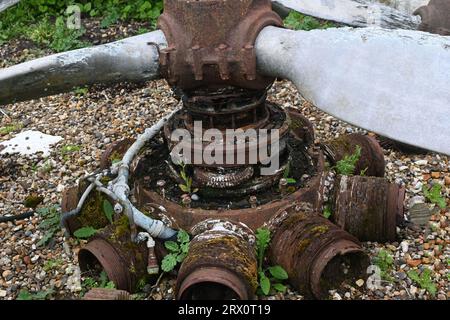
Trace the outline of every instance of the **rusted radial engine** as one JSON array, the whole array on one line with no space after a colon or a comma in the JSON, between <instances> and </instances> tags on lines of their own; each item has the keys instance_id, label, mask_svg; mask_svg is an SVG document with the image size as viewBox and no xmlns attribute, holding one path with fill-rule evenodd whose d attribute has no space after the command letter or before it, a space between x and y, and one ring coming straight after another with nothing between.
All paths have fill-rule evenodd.
<instances>
[{"instance_id":1,"label":"rusted radial engine","mask_svg":"<svg viewBox=\"0 0 450 320\"><path fill-rule=\"evenodd\" d=\"M268 258L288 271L291 284L308 297L319 298L326 296L327 289L338 286L342 281L365 276L368 259L357 239L382 241L395 239L396 219L402 217L404 191L381 178L384 174L383 152L374 138L358 135L347 136L338 140L315 145L312 124L295 109L284 109L266 100L268 89L275 79L261 76L256 69L255 40L261 29L269 25L282 26L281 20L271 9L270 0L217 1L166 0L164 13L158 22L168 41L168 47L160 49L161 70L184 106L170 118L156 136L145 144L129 166L130 199L136 209L162 221L173 229L185 229L194 237L188 254L181 266L177 283L177 297L181 299L212 298L221 299L232 298L247 299L254 298L257 284L257 267L254 230L265 225L272 229L273 239ZM138 231L133 222L120 216L121 207L115 197L104 190L104 194L92 191L79 214L70 216L64 223L71 232L86 224L105 229L80 250L80 266L85 271L99 264L120 289L133 291L139 281L158 271L155 259L164 255L157 240L156 249L148 242L136 243L130 240ZM171 136L177 128L196 137L196 122L201 124L200 141L182 142L193 158L198 154L203 154L213 142L216 148L214 156L225 156L231 147L233 156L245 155L243 162L210 163L203 160L182 166L172 161L171 153L181 144ZM357 146L361 147L361 156L356 166L357 172L365 172L368 177L340 177L326 171L324 150L331 165L354 152ZM114 178L113 170L108 172L112 159L124 155L134 141L126 140L111 144L102 159L103 180L91 182L98 185ZM258 136L240 141L212 140L202 135L208 128L224 134L228 129L254 130ZM268 141L268 149L275 143L279 145L277 152L266 157L259 155L255 162L250 162L251 155L258 151L261 132L271 132L275 130L279 133ZM63 200L63 210L73 210L90 184L83 181L78 187L67 192ZM118 213L112 225L103 217L101 206L104 198L117 205ZM279 168L268 175L261 172L267 165L268 157L279 159ZM322 213L325 202L333 208L331 221L323 217ZM192 178L192 186L178 187Z\"/></svg>"}]
</instances>

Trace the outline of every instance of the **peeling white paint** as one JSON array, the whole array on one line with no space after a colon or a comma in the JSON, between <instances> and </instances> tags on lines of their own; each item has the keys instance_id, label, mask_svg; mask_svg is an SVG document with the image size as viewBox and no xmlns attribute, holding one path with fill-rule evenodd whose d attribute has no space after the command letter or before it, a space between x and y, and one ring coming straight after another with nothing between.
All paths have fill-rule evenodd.
<instances>
[{"instance_id":1,"label":"peeling white paint","mask_svg":"<svg viewBox=\"0 0 450 320\"><path fill-rule=\"evenodd\" d=\"M1 154L11 154L18 153L22 155L28 155L35 154L42 151L44 157L48 156L51 150L51 146L63 140L63 138L59 136L48 135L38 131L26 131L19 134L15 137L7 141L1 142L0 145L6 147L0 153Z\"/></svg>"},{"instance_id":2,"label":"peeling white paint","mask_svg":"<svg viewBox=\"0 0 450 320\"><path fill-rule=\"evenodd\" d=\"M401 11L396 9L395 6L388 6L373 0L281 0L273 0L272 2L282 6L302 13L310 16L358 27L362 27L374 25L385 28L394 29L399 28L417 30L421 20L419 16L413 16L409 10ZM397 7L405 9L406 6L402 6L397 3Z\"/></svg>"},{"instance_id":3,"label":"peeling white paint","mask_svg":"<svg viewBox=\"0 0 450 320\"><path fill-rule=\"evenodd\" d=\"M450 89L450 38L417 31L401 30L389 30L378 28L334 28L325 30L303 31L294 31L272 27L265 27L256 40L256 51L259 71L264 74L292 80L304 98L325 112L354 125L401 142L450 155Z\"/></svg>"}]
</instances>

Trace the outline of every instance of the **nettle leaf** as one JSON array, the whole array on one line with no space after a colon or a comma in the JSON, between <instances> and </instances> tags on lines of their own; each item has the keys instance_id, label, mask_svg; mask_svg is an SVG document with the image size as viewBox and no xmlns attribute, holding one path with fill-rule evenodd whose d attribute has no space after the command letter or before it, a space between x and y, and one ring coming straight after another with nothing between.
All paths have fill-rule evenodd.
<instances>
[{"instance_id":1,"label":"nettle leaf","mask_svg":"<svg viewBox=\"0 0 450 320\"><path fill-rule=\"evenodd\" d=\"M164 272L168 272L172 271L175 267L177 263L177 260L175 255L173 254L167 254L163 259L161 265L161 267Z\"/></svg>"},{"instance_id":2,"label":"nettle leaf","mask_svg":"<svg viewBox=\"0 0 450 320\"><path fill-rule=\"evenodd\" d=\"M184 244L182 243L187 243L189 242L190 238L189 234L185 231L183 230L179 230L177 236L177 240L178 242Z\"/></svg>"},{"instance_id":3,"label":"nettle leaf","mask_svg":"<svg viewBox=\"0 0 450 320\"><path fill-rule=\"evenodd\" d=\"M256 236L258 247L262 249L263 251L267 247L270 241L270 230L266 228L258 228L256 232Z\"/></svg>"},{"instance_id":4,"label":"nettle leaf","mask_svg":"<svg viewBox=\"0 0 450 320\"><path fill-rule=\"evenodd\" d=\"M103 211L106 217L110 223L114 223L113 222L114 209L112 205L109 201L105 199L103 202Z\"/></svg>"},{"instance_id":5,"label":"nettle leaf","mask_svg":"<svg viewBox=\"0 0 450 320\"><path fill-rule=\"evenodd\" d=\"M280 292L285 293L287 289L286 286L280 283L275 283L274 285L273 283L273 287L276 291Z\"/></svg>"},{"instance_id":6,"label":"nettle leaf","mask_svg":"<svg viewBox=\"0 0 450 320\"><path fill-rule=\"evenodd\" d=\"M264 295L268 295L270 291L271 285L269 278L263 273L265 272L260 272L260 286L262 291Z\"/></svg>"},{"instance_id":7,"label":"nettle leaf","mask_svg":"<svg viewBox=\"0 0 450 320\"><path fill-rule=\"evenodd\" d=\"M278 266L269 267L268 270L273 277L278 280L284 280L288 279L288 275L287 273L281 266L277 265Z\"/></svg>"},{"instance_id":8,"label":"nettle leaf","mask_svg":"<svg viewBox=\"0 0 450 320\"><path fill-rule=\"evenodd\" d=\"M74 236L82 239L89 238L95 234L96 234L97 230L95 228L88 226L89 227L84 227L79 229L74 232Z\"/></svg>"},{"instance_id":9,"label":"nettle leaf","mask_svg":"<svg viewBox=\"0 0 450 320\"><path fill-rule=\"evenodd\" d=\"M172 241L166 241L164 244L167 249L172 252L176 252L175 253L180 251L180 247L179 246L176 242Z\"/></svg>"}]
</instances>

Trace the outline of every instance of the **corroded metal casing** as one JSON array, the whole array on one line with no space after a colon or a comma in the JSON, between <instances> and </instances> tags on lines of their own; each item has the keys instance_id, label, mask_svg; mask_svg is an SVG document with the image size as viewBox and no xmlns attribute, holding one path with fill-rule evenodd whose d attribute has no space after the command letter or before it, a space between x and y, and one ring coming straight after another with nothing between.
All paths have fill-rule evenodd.
<instances>
[{"instance_id":1,"label":"corroded metal casing","mask_svg":"<svg viewBox=\"0 0 450 320\"><path fill-rule=\"evenodd\" d=\"M423 6L417 9L414 13L416 15L420 15L422 19L422 23L419 27L419 30L438 34L445 36L450 35L450 1L446 0L431 0L427 6Z\"/></svg>"},{"instance_id":2,"label":"corroded metal casing","mask_svg":"<svg viewBox=\"0 0 450 320\"><path fill-rule=\"evenodd\" d=\"M98 288L92 288L91 290L87 292L83 298L83 300L131 300L130 294L127 291L114 289Z\"/></svg>"},{"instance_id":3,"label":"corroded metal casing","mask_svg":"<svg viewBox=\"0 0 450 320\"><path fill-rule=\"evenodd\" d=\"M160 55L161 72L171 85L187 90L203 87L219 88L230 86L253 89L264 89L275 80L256 73L256 58L254 44L257 36L264 27L271 25L282 26L281 18L271 9L271 0L245 0L237 1L215 0L199 0L195 1L179 0L164 0L164 13L159 18L158 25L165 35L169 46L161 50Z\"/></svg>"},{"instance_id":4,"label":"corroded metal casing","mask_svg":"<svg viewBox=\"0 0 450 320\"><path fill-rule=\"evenodd\" d=\"M95 270L99 267L105 271L110 281L113 281L117 289L132 292L136 290L137 283L142 279L148 279L147 269L148 251L144 243L137 244L130 241L130 233L126 216L123 217L110 226L106 228L96 235L83 247L79 251L78 258L81 271Z\"/></svg>"},{"instance_id":5,"label":"corroded metal casing","mask_svg":"<svg viewBox=\"0 0 450 320\"><path fill-rule=\"evenodd\" d=\"M403 220L403 205L405 194L405 189L397 184L389 183L385 178L354 176L350 177L346 176L338 176L335 186L332 213L330 219L335 223L356 237L361 241L376 241L380 242L395 241L396 237L396 229L397 223Z\"/></svg>"},{"instance_id":6,"label":"corroded metal casing","mask_svg":"<svg viewBox=\"0 0 450 320\"><path fill-rule=\"evenodd\" d=\"M209 219L198 224L190 231L195 236L190 244L188 255L182 263L177 281L177 298L183 300L206 299L237 299L246 300L254 298L257 285L257 263L255 245L255 237L252 231L243 224L220 220Z\"/></svg>"},{"instance_id":7,"label":"corroded metal casing","mask_svg":"<svg viewBox=\"0 0 450 320\"><path fill-rule=\"evenodd\" d=\"M332 163L334 165L345 157L354 154L357 146L361 147L361 155L355 166L355 170L354 174L358 175L362 172L367 176L384 177L385 171L385 163L383 150L375 138L366 135L358 134L352 134L348 135L344 135L336 139L323 143L322 147L328 158Z\"/></svg>"},{"instance_id":8,"label":"corroded metal casing","mask_svg":"<svg viewBox=\"0 0 450 320\"><path fill-rule=\"evenodd\" d=\"M309 204L301 203L292 205L280 211L270 224L273 234L269 252L270 259L274 265L281 265L289 275L289 282L297 289L308 298L326 298L328 290L338 287L345 279L355 280L363 278L370 259L364 252L358 240L348 233L338 227L322 216L313 211Z\"/></svg>"}]
</instances>

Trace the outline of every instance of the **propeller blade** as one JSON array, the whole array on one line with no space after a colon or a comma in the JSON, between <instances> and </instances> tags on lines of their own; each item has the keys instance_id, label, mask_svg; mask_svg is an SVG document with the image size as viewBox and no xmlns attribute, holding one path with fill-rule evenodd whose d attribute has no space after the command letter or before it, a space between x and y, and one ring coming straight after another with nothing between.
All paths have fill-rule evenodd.
<instances>
[{"instance_id":1,"label":"propeller blade","mask_svg":"<svg viewBox=\"0 0 450 320\"><path fill-rule=\"evenodd\" d=\"M20 1L21 0L0 0L0 12L1 12L12 6Z\"/></svg>"},{"instance_id":2,"label":"propeller blade","mask_svg":"<svg viewBox=\"0 0 450 320\"><path fill-rule=\"evenodd\" d=\"M66 52L45 57L20 64L8 68L0 69L0 105L32 99L72 90L74 87L99 83L115 83L124 81L139 82L159 78L159 47L167 46L163 32L159 30L152 32L103 45Z\"/></svg>"},{"instance_id":3,"label":"propeller blade","mask_svg":"<svg viewBox=\"0 0 450 320\"><path fill-rule=\"evenodd\" d=\"M294 31L272 27L265 27L257 38L256 47L258 67L263 74L290 79L296 86L304 98L325 112L352 124L407 144L450 155L450 38L416 31L363 28L359 29L345 28L309 31Z\"/></svg>"},{"instance_id":4,"label":"propeller blade","mask_svg":"<svg viewBox=\"0 0 450 320\"><path fill-rule=\"evenodd\" d=\"M304 14L326 20L329 20L348 25L358 27L365 27L374 25L389 29L406 29L417 30L420 23L420 17L414 16L412 14L399 11L393 8L380 3L374 2L374 0L272 0L274 10L284 16L286 12L286 8L291 9Z\"/></svg>"},{"instance_id":5,"label":"propeller blade","mask_svg":"<svg viewBox=\"0 0 450 320\"><path fill-rule=\"evenodd\" d=\"M405 13L412 14L420 7L425 6L429 3L430 0L387 0L389 1L377 0L380 2L386 5L394 8L400 11Z\"/></svg>"}]
</instances>

